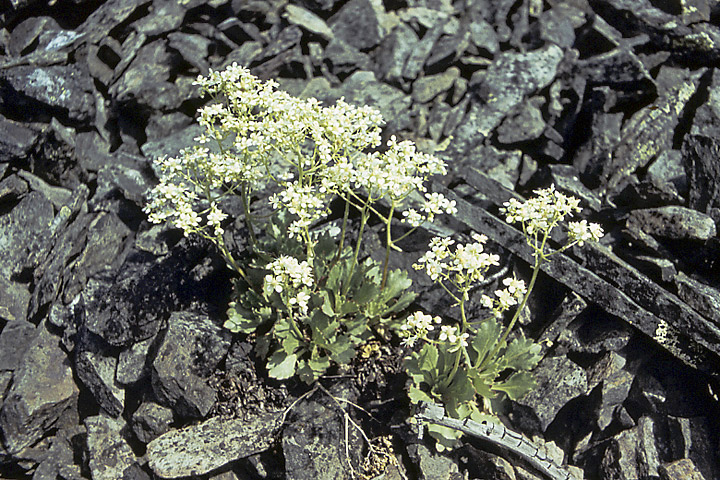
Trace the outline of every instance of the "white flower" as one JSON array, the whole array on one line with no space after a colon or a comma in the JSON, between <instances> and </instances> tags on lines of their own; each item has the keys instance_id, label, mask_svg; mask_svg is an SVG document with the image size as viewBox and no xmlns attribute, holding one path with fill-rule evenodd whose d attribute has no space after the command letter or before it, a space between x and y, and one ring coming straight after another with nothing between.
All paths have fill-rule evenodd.
<instances>
[{"instance_id":1,"label":"white flower","mask_svg":"<svg viewBox=\"0 0 720 480\"><path fill-rule=\"evenodd\" d=\"M525 294L527 290L525 284L525 282L521 280L514 277L512 278L509 277L504 279L502 283L507 287L507 291L517 299L521 298Z\"/></svg>"},{"instance_id":2,"label":"white flower","mask_svg":"<svg viewBox=\"0 0 720 480\"><path fill-rule=\"evenodd\" d=\"M571 241L577 241L578 246L583 246L585 241L598 241L604 234L602 227L600 225L593 223L589 223L585 220L580 220L582 221L568 223L568 233Z\"/></svg>"}]
</instances>

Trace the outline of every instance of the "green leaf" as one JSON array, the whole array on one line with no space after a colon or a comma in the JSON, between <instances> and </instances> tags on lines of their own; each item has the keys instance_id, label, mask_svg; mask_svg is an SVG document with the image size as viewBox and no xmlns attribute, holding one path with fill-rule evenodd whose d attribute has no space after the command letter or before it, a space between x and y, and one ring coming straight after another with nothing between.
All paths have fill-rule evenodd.
<instances>
[{"instance_id":1,"label":"green leaf","mask_svg":"<svg viewBox=\"0 0 720 480\"><path fill-rule=\"evenodd\" d=\"M429 423L427 425L428 433L437 440L438 444L449 450L456 448L459 444L459 440L462 436L462 432L448 427Z\"/></svg>"},{"instance_id":2,"label":"green leaf","mask_svg":"<svg viewBox=\"0 0 720 480\"><path fill-rule=\"evenodd\" d=\"M517 400L531 390L535 388L536 384L535 380L531 373L527 372L516 372L511 375L504 381L491 386L493 390L503 392L512 400Z\"/></svg>"},{"instance_id":3,"label":"green leaf","mask_svg":"<svg viewBox=\"0 0 720 480\"><path fill-rule=\"evenodd\" d=\"M511 368L517 370L530 370L534 368L542 357L541 352L542 350L540 345L536 343L531 339L523 338L515 338L508 346L502 356L502 361L506 368Z\"/></svg>"},{"instance_id":4,"label":"green leaf","mask_svg":"<svg viewBox=\"0 0 720 480\"><path fill-rule=\"evenodd\" d=\"M355 354L354 348L349 338L345 335L338 335L334 342L328 344L326 347L330 354L332 360L339 364L347 364L354 358Z\"/></svg>"},{"instance_id":5,"label":"green leaf","mask_svg":"<svg viewBox=\"0 0 720 480\"><path fill-rule=\"evenodd\" d=\"M297 360L297 356L294 354L287 355L284 351L280 350L275 353L269 360L268 365L269 370L268 372L269 376L280 380L292 377L295 373L295 369Z\"/></svg>"},{"instance_id":6,"label":"green leaf","mask_svg":"<svg viewBox=\"0 0 720 480\"><path fill-rule=\"evenodd\" d=\"M491 389L493 382L485 375L476 374L471 376L472 385L476 393L483 397L488 398L494 398L496 395ZM492 377L495 377L494 372Z\"/></svg>"},{"instance_id":7,"label":"green leaf","mask_svg":"<svg viewBox=\"0 0 720 480\"><path fill-rule=\"evenodd\" d=\"M414 385L411 385L408 394L409 400L410 398L411 403L416 404L423 402L433 403L434 400L426 393L418 388Z\"/></svg>"},{"instance_id":8,"label":"green leaf","mask_svg":"<svg viewBox=\"0 0 720 480\"><path fill-rule=\"evenodd\" d=\"M419 353L418 362L418 368L426 377L430 376L432 379L432 372L437 371L437 366L439 354L437 347L434 345L425 343Z\"/></svg>"},{"instance_id":9,"label":"green leaf","mask_svg":"<svg viewBox=\"0 0 720 480\"><path fill-rule=\"evenodd\" d=\"M369 282L365 282L355 293L352 298L356 302L360 304L364 304L376 299L380 291L379 285Z\"/></svg>"},{"instance_id":10,"label":"green leaf","mask_svg":"<svg viewBox=\"0 0 720 480\"><path fill-rule=\"evenodd\" d=\"M476 334L472 340L471 345L476 354L476 359L474 360L474 364L479 365L486 361L487 356L489 355L496 346L501 337L502 327L499 322L492 318L491 318L481 323Z\"/></svg>"}]
</instances>

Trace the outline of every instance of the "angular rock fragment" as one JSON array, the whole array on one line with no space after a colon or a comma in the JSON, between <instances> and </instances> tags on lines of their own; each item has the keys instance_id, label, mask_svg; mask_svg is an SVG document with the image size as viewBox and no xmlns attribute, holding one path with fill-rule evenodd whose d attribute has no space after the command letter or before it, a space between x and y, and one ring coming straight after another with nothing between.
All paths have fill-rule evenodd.
<instances>
[{"instance_id":1,"label":"angular rock fragment","mask_svg":"<svg viewBox=\"0 0 720 480\"><path fill-rule=\"evenodd\" d=\"M420 40L414 45L402 69L402 76L406 79L413 79L418 77L431 53L434 46L442 34L443 30L442 25L436 25L424 34Z\"/></svg>"},{"instance_id":2,"label":"angular rock fragment","mask_svg":"<svg viewBox=\"0 0 720 480\"><path fill-rule=\"evenodd\" d=\"M413 83L413 88L412 97L416 102L425 103L430 101L438 95L449 90L460 74L458 67L451 67L441 73L420 78Z\"/></svg>"},{"instance_id":3,"label":"angular rock fragment","mask_svg":"<svg viewBox=\"0 0 720 480\"><path fill-rule=\"evenodd\" d=\"M132 416L131 425L136 437L143 443L149 443L153 440L166 433L171 429L170 425L173 420L173 413L171 409L162 406L153 402L143 402Z\"/></svg>"},{"instance_id":4,"label":"angular rock fragment","mask_svg":"<svg viewBox=\"0 0 720 480\"><path fill-rule=\"evenodd\" d=\"M678 240L708 240L716 235L716 225L712 218L695 210L679 206L667 206L656 208L632 210L627 220L628 225L632 225L656 237Z\"/></svg>"},{"instance_id":5,"label":"angular rock fragment","mask_svg":"<svg viewBox=\"0 0 720 480\"><path fill-rule=\"evenodd\" d=\"M8 107L11 107L31 118L43 114L48 115L57 114L65 116L72 121L81 122L87 122L94 117L94 99L91 93L93 88L90 77L76 66L70 65L64 66L57 65L44 67L26 66L19 66L5 70L0 77L0 87L7 90L4 96Z\"/></svg>"},{"instance_id":6,"label":"angular rock fragment","mask_svg":"<svg viewBox=\"0 0 720 480\"><path fill-rule=\"evenodd\" d=\"M681 271L674 277L674 281L677 287L679 297L689 304L694 310L717 323L720 324L720 293L717 289L705 284L686 275Z\"/></svg>"},{"instance_id":7,"label":"angular rock fragment","mask_svg":"<svg viewBox=\"0 0 720 480\"><path fill-rule=\"evenodd\" d=\"M162 403L180 414L192 417L206 417L215 402L215 392L205 380L228 351L230 344L229 340L230 334L218 324L203 316L177 312L171 315L168 326L152 364L152 382L153 390Z\"/></svg>"},{"instance_id":8,"label":"angular rock fragment","mask_svg":"<svg viewBox=\"0 0 720 480\"><path fill-rule=\"evenodd\" d=\"M123 472L136 463L136 458L122 431L125 426L124 420L111 418L102 414L86 418L84 422L87 432L87 450L89 459L88 464L94 480L117 480L123 478Z\"/></svg>"},{"instance_id":9,"label":"angular rock fragment","mask_svg":"<svg viewBox=\"0 0 720 480\"><path fill-rule=\"evenodd\" d=\"M361 51L370 49L378 45L382 39L383 34L377 12L370 0L350 0L336 13L329 20L329 25L334 35Z\"/></svg>"},{"instance_id":10,"label":"angular rock fragment","mask_svg":"<svg viewBox=\"0 0 720 480\"><path fill-rule=\"evenodd\" d=\"M117 382L115 376L117 364L117 356L111 347L99 337L84 329L81 329L76 343L75 356L75 370L79 378L105 412L114 418L118 418L124 409L125 399L125 392Z\"/></svg>"},{"instance_id":11,"label":"angular rock fragment","mask_svg":"<svg viewBox=\"0 0 720 480\"><path fill-rule=\"evenodd\" d=\"M35 339L37 333L36 326L29 322L23 321L13 321L5 324L0 335L0 351L2 354L0 357L0 371L5 370L14 370L20 365L29 347Z\"/></svg>"},{"instance_id":12,"label":"angular rock fragment","mask_svg":"<svg viewBox=\"0 0 720 480\"><path fill-rule=\"evenodd\" d=\"M542 99L535 99L536 101L530 101L523 104L514 109L509 114L497 128L498 141L504 144L511 144L525 141L534 140L540 137L545 129L546 125L538 104L542 105Z\"/></svg>"},{"instance_id":13,"label":"angular rock fragment","mask_svg":"<svg viewBox=\"0 0 720 480\"><path fill-rule=\"evenodd\" d=\"M56 20L48 16L41 16L37 17L30 17L19 24L12 30L7 47L9 53L13 56L18 56L28 54L32 49L32 45L37 39L39 35L43 32L60 30L60 27Z\"/></svg>"},{"instance_id":14,"label":"angular rock fragment","mask_svg":"<svg viewBox=\"0 0 720 480\"><path fill-rule=\"evenodd\" d=\"M59 344L59 338L48 331L46 324L42 323L37 329L35 337L28 347L25 355L15 371L13 385L4 400L0 414L0 429L3 433L3 444L9 452L15 454L36 442L52 429L55 425L77 401L79 391L74 381L70 362Z\"/></svg>"},{"instance_id":15,"label":"angular rock fragment","mask_svg":"<svg viewBox=\"0 0 720 480\"><path fill-rule=\"evenodd\" d=\"M563 56L563 50L553 44L541 49L525 53L504 53L498 56L488 69L479 85L470 85L474 88L479 101L472 104L471 109L458 129L455 140L450 146L450 150L464 155L467 148L478 143L491 132L514 107L522 102L525 96L551 83Z\"/></svg>"},{"instance_id":16,"label":"angular rock fragment","mask_svg":"<svg viewBox=\"0 0 720 480\"><path fill-rule=\"evenodd\" d=\"M215 417L195 425L166 433L148 443L146 456L148 460L148 464L155 474L163 478L175 478L206 474L232 462L266 450L275 442L275 437L280 427L281 413L264 413L257 415L249 415L245 418L231 418ZM325 466L330 467L332 463Z\"/></svg>"},{"instance_id":17,"label":"angular rock fragment","mask_svg":"<svg viewBox=\"0 0 720 480\"><path fill-rule=\"evenodd\" d=\"M451 459L439 453L432 451L421 443L407 446L408 453L420 471L419 478L424 480L439 479L449 479L454 478L455 474L460 475L458 465ZM474 464L478 464L476 456L482 456L482 452L478 452L478 454L471 457L474 461ZM501 462L499 462L501 469L506 466ZM487 473L491 469L482 469ZM504 478L500 476L496 478Z\"/></svg>"},{"instance_id":18,"label":"angular rock fragment","mask_svg":"<svg viewBox=\"0 0 720 480\"><path fill-rule=\"evenodd\" d=\"M661 480L705 480L705 478L690 459L684 458L663 464L658 470Z\"/></svg>"},{"instance_id":19,"label":"angular rock fragment","mask_svg":"<svg viewBox=\"0 0 720 480\"><path fill-rule=\"evenodd\" d=\"M402 81L403 73L403 67L419 40L417 35L412 28L403 23L399 23L383 40L378 51L375 55L378 77L388 82L393 83Z\"/></svg>"},{"instance_id":20,"label":"angular rock fragment","mask_svg":"<svg viewBox=\"0 0 720 480\"><path fill-rule=\"evenodd\" d=\"M298 25L313 33L317 34L328 40L331 40L335 37L333 32L324 20L312 12L300 6L294 5L287 5L285 16L290 23Z\"/></svg>"},{"instance_id":21,"label":"angular rock fragment","mask_svg":"<svg viewBox=\"0 0 720 480\"><path fill-rule=\"evenodd\" d=\"M526 418L527 425L533 425L533 428L545 431L562 407L570 400L585 393L587 389L587 377L585 371L579 366L564 356L544 357L533 372L538 386L516 402L522 407L516 413Z\"/></svg>"}]
</instances>

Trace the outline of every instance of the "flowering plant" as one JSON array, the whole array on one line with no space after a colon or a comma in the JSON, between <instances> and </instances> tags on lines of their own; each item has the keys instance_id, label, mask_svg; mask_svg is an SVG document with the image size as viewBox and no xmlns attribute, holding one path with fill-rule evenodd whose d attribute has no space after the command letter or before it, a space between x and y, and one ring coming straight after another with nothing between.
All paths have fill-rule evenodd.
<instances>
[{"instance_id":1,"label":"flowering plant","mask_svg":"<svg viewBox=\"0 0 720 480\"><path fill-rule=\"evenodd\" d=\"M454 203L437 193L429 193L424 185L430 174L446 174L445 164L435 157L417 151L413 143L392 138L381 148L382 116L371 107L355 107L340 99L334 106L324 107L314 98L302 100L276 89L276 82L263 82L235 63L222 72L212 71L195 82L215 101L199 111L199 122L206 131L195 139L197 144L180 152L178 157L157 159L160 182L151 193L145 209L152 223L171 222L188 234L198 234L214 243L230 267L239 274L225 325L230 331L256 335L258 351L268 356L269 375L280 380L297 374L308 383L315 381L333 363L349 363L359 345L399 323L392 317L407 307L416 295L408 290L411 282L404 271L388 269L390 249L400 250L395 243L438 214L456 212ZM230 249L225 228L230 218L226 210L238 196L253 255L249 260L237 260ZM385 257L383 263L359 258L364 229L373 214L385 225ZM253 190L269 186L280 190L267 200L274 212L264 225L264 234L257 234L260 220L252 206ZM341 228L317 229L330 212L329 203L336 197L345 203ZM350 208L359 213L359 224L354 246L346 245ZM397 213L410 228L396 239L392 234L392 221ZM425 199L418 208L403 208L411 192L423 192ZM388 208L384 214L377 207L382 200Z\"/></svg>"},{"instance_id":2,"label":"flowering plant","mask_svg":"<svg viewBox=\"0 0 720 480\"><path fill-rule=\"evenodd\" d=\"M529 284L512 276L501 281L504 287L495 291L494 296L482 295L479 302L490 312L486 319L468 322L465 309L471 288L479 282L483 282L489 269L499 264L499 256L484 252L485 236L473 234L474 242L451 249L455 242L449 238L432 238L429 249L413 267L422 269L456 301L460 309L460 323L455 326L441 326L438 335L433 335L441 319L418 312L413 313L400 329L406 345L423 344L406 358L405 365L412 379L409 395L412 403L441 401L450 417L481 421L490 399L502 395L516 400L536 386L530 372L540 360L541 345L520 335L510 338L514 326L527 302L541 267L552 255L588 241L598 241L603 234L601 226L584 221L569 222L567 242L559 250L551 251L547 245L551 231L567 217L580 210L578 200L550 188L535 191L536 197L522 203L512 198L501 210L509 223L520 222L535 259ZM454 446L460 435L458 431L428 423L428 430L437 439L439 448ZM505 328L501 321L504 314L514 307L516 311ZM478 399L483 399L483 405L478 405Z\"/></svg>"}]
</instances>

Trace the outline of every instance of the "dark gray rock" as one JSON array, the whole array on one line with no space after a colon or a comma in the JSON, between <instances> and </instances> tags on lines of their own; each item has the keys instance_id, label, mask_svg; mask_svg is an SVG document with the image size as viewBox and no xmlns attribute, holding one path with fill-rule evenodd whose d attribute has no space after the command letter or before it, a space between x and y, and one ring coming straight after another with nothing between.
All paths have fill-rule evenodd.
<instances>
[{"instance_id":1,"label":"dark gray rock","mask_svg":"<svg viewBox=\"0 0 720 480\"><path fill-rule=\"evenodd\" d=\"M580 181L579 175L574 166L568 165L549 165L550 177L552 182L558 189L568 193L577 198L581 199L583 207L588 207L594 211L599 211L601 207L601 200L589 189Z\"/></svg>"},{"instance_id":2,"label":"dark gray rock","mask_svg":"<svg viewBox=\"0 0 720 480\"><path fill-rule=\"evenodd\" d=\"M421 39L413 46L411 51L407 58L402 70L402 76L406 79L414 79L418 77L424 66L431 54L433 49L443 32L443 26L439 24L433 27L423 35Z\"/></svg>"},{"instance_id":3,"label":"dark gray rock","mask_svg":"<svg viewBox=\"0 0 720 480\"><path fill-rule=\"evenodd\" d=\"M563 51L553 44L541 49L526 53L505 53L498 56L488 69L479 85L470 84L470 88L474 89L479 101L472 104L470 110L456 132L456 140L451 143L450 150L464 156L468 149L477 144L492 131L513 108L522 102L525 96L550 84L554 78L558 67L563 57Z\"/></svg>"},{"instance_id":4,"label":"dark gray rock","mask_svg":"<svg viewBox=\"0 0 720 480\"><path fill-rule=\"evenodd\" d=\"M227 419L222 417L214 417L206 421L178 430L173 430L157 438L148 444L146 456L148 464L155 474L163 478L175 478L208 473L235 461L263 451L269 448L274 442L280 426L281 413L264 413L240 418ZM332 468L331 463L325 467Z\"/></svg>"},{"instance_id":5,"label":"dark gray rock","mask_svg":"<svg viewBox=\"0 0 720 480\"><path fill-rule=\"evenodd\" d=\"M377 80L372 72L366 71L358 71L346 79L340 88L336 91L338 96L344 96L346 101L359 106L366 105L372 106L380 111L386 123L392 125L395 129L400 129L406 126L409 119L407 115L411 101L404 93L397 89Z\"/></svg>"},{"instance_id":6,"label":"dark gray rock","mask_svg":"<svg viewBox=\"0 0 720 480\"><path fill-rule=\"evenodd\" d=\"M508 115L497 128L498 142L505 144L510 144L537 139L541 136L546 127L540 107L544 101L540 97L524 103L514 109Z\"/></svg>"},{"instance_id":7,"label":"dark gray rock","mask_svg":"<svg viewBox=\"0 0 720 480\"><path fill-rule=\"evenodd\" d=\"M292 410L289 417L293 422L282 431L282 447L285 460L285 475L288 480L342 480L351 478L351 471L347 462L356 467L361 459L362 440L359 433L350 425L346 435L345 426L350 424L343 419L343 414L349 414L340 409L328 397L322 398L325 393L316 393L314 396L297 404ZM350 451L350 458L345 454Z\"/></svg>"},{"instance_id":8,"label":"dark gray rock","mask_svg":"<svg viewBox=\"0 0 720 480\"><path fill-rule=\"evenodd\" d=\"M85 419L84 424L87 430L87 439L88 465L94 480L115 480L123 478L123 472L136 462L136 458L125 436L124 430L127 426L122 418L117 419L111 418L102 413Z\"/></svg>"},{"instance_id":9,"label":"dark gray rock","mask_svg":"<svg viewBox=\"0 0 720 480\"><path fill-rule=\"evenodd\" d=\"M146 444L166 433L170 431L173 420L173 413L171 409L162 406L153 402L143 402L140 406L132 415L131 423L132 429L137 439Z\"/></svg>"},{"instance_id":10,"label":"dark gray rock","mask_svg":"<svg viewBox=\"0 0 720 480\"><path fill-rule=\"evenodd\" d=\"M533 372L538 386L516 402L519 407L516 414L528 417L522 423L535 424L535 428L545 431L562 407L570 400L585 393L587 389L587 377L585 371L579 366L564 356L546 356L538 365Z\"/></svg>"},{"instance_id":11,"label":"dark gray rock","mask_svg":"<svg viewBox=\"0 0 720 480\"><path fill-rule=\"evenodd\" d=\"M383 40L375 55L378 77L390 83L396 83L403 81L403 67L419 40L417 35L412 28L401 22L397 24Z\"/></svg>"},{"instance_id":12,"label":"dark gray rock","mask_svg":"<svg viewBox=\"0 0 720 480\"><path fill-rule=\"evenodd\" d=\"M150 3L149 0L111 0L102 4L87 17L77 30L86 34L86 41L90 44L94 44L108 36L108 32L125 21L143 5Z\"/></svg>"},{"instance_id":13,"label":"dark gray rock","mask_svg":"<svg viewBox=\"0 0 720 480\"><path fill-rule=\"evenodd\" d=\"M441 73L422 77L413 83L412 97L416 102L423 103L429 102L437 96L449 90L461 73L457 67L451 67Z\"/></svg>"},{"instance_id":14,"label":"dark gray rock","mask_svg":"<svg viewBox=\"0 0 720 480\"><path fill-rule=\"evenodd\" d=\"M29 290L25 284L20 283L0 277L0 318L8 322L24 322L27 318L28 307L31 296Z\"/></svg>"},{"instance_id":15,"label":"dark gray rock","mask_svg":"<svg viewBox=\"0 0 720 480\"><path fill-rule=\"evenodd\" d=\"M14 374L13 384L6 396L0 411L0 428L3 432L3 444L8 451L14 454L35 443L49 431L55 428L58 423L77 402L79 391L74 381L70 362L59 344L59 338L49 332L43 322L38 328L34 339L28 347L26 353Z\"/></svg>"},{"instance_id":16,"label":"dark gray rock","mask_svg":"<svg viewBox=\"0 0 720 480\"><path fill-rule=\"evenodd\" d=\"M522 160L522 152L519 150L501 150L492 146L479 145L469 151L465 162L469 167L484 173L489 177L498 182L507 188L514 189L519 177ZM446 155L444 152L440 155L444 158Z\"/></svg>"},{"instance_id":17,"label":"dark gray rock","mask_svg":"<svg viewBox=\"0 0 720 480\"><path fill-rule=\"evenodd\" d=\"M18 24L12 31L7 45L8 51L12 56L20 56L29 53L33 48L31 47L41 33L60 30L60 27L56 20L48 16L42 16L38 17L31 17Z\"/></svg>"},{"instance_id":18,"label":"dark gray rock","mask_svg":"<svg viewBox=\"0 0 720 480\"><path fill-rule=\"evenodd\" d=\"M17 203L24 194L28 192L29 188L27 182L23 181L21 177L15 174L13 174L0 181L0 202Z\"/></svg>"},{"instance_id":19,"label":"dark gray rock","mask_svg":"<svg viewBox=\"0 0 720 480\"><path fill-rule=\"evenodd\" d=\"M716 235L716 226L712 218L695 210L679 206L668 206L656 208L633 210L628 217L627 222L656 237L680 240L706 240Z\"/></svg>"},{"instance_id":20,"label":"dark gray rock","mask_svg":"<svg viewBox=\"0 0 720 480\"><path fill-rule=\"evenodd\" d=\"M17 66L4 71L0 80L0 88L4 82L6 91L4 98L7 107L13 108L31 118L43 112L47 115L60 114L75 122L88 122L95 116L94 99L91 93L93 89L90 77L82 70L73 65L61 66L57 65L44 67L26 66Z\"/></svg>"},{"instance_id":21,"label":"dark gray rock","mask_svg":"<svg viewBox=\"0 0 720 480\"><path fill-rule=\"evenodd\" d=\"M103 410L115 419L122 414L125 404L125 392L116 380L115 373L117 362L117 354L115 350L98 336L85 329L81 329L76 342L75 355L75 372L80 380L90 392Z\"/></svg>"},{"instance_id":22,"label":"dark gray rock","mask_svg":"<svg viewBox=\"0 0 720 480\"><path fill-rule=\"evenodd\" d=\"M40 136L39 132L28 127L22 124L5 118L4 116L0 115L0 164L19 159L24 159L29 153Z\"/></svg>"},{"instance_id":23,"label":"dark gray rock","mask_svg":"<svg viewBox=\"0 0 720 480\"><path fill-rule=\"evenodd\" d=\"M686 275L681 271L674 277L674 281L677 288L678 296L692 307L696 311L715 322L720 323L720 293L717 289Z\"/></svg>"},{"instance_id":24,"label":"dark gray rock","mask_svg":"<svg viewBox=\"0 0 720 480\"><path fill-rule=\"evenodd\" d=\"M140 49L132 62L119 80L110 88L110 92L116 102L135 102L139 104L148 106L154 109L167 110L179 107L182 99L178 98L176 85L168 81L170 77L171 58L164 40L157 40L144 46Z\"/></svg>"},{"instance_id":25,"label":"dark gray rock","mask_svg":"<svg viewBox=\"0 0 720 480\"><path fill-rule=\"evenodd\" d=\"M369 70L373 67L369 56L361 52L351 45L338 38L333 38L328 44L323 53L325 62L327 61L329 71L336 76L345 77L358 70Z\"/></svg>"},{"instance_id":26,"label":"dark gray rock","mask_svg":"<svg viewBox=\"0 0 720 480\"><path fill-rule=\"evenodd\" d=\"M203 417L207 415L215 402L215 391L207 384L206 379L226 354L230 346L230 333L208 317L186 313L173 313L168 322L168 328L160 342L152 367L152 384L154 392L164 405L169 406L179 414L192 417Z\"/></svg>"},{"instance_id":27,"label":"dark gray rock","mask_svg":"<svg viewBox=\"0 0 720 480\"><path fill-rule=\"evenodd\" d=\"M329 24L335 36L341 39L361 51L370 49L378 45L382 39L382 31L377 13L370 0L351 0L345 4L342 8L329 19Z\"/></svg>"},{"instance_id":28,"label":"dark gray rock","mask_svg":"<svg viewBox=\"0 0 720 480\"><path fill-rule=\"evenodd\" d=\"M42 194L35 192L30 192L7 214L0 217L0 248L5 252L0 258L0 276L9 279L21 271L31 253L36 254L38 249L44 244L43 239L50 235L49 228L53 221L54 216L52 203Z\"/></svg>"},{"instance_id":29,"label":"dark gray rock","mask_svg":"<svg viewBox=\"0 0 720 480\"><path fill-rule=\"evenodd\" d=\"M150 36L156 36L168 32L177 30L181 25L185 16L186 11L181 3L170 0L156 0L152 2L150 14L133 23L133 28L143 35Z\"/></svg>"},{"instance_id":30,"label":"dark gray rock","mask_svg":"<svg viewBox=\"0 0 720 480\"><path fill-rule=\"evenodd\" d=\"M148 358L154 338L148 339L134 343L119 353L116 371L116 380L123 385L128 385L136 383L148 377L149 373Z\"/></svg>"},{"instance_id":31,"label":"dark gray rock","mask_svg":"<svg viewBox=\"0 0 720 480\"><path fill-rule=\"evenodd\" d=\"M583 11L570 4L560 3L541 13L538 18L540 38L564 48L571 48L575 43L575 29L580 27L586 23L586 16Z\"/></svg>"},{"instance_id":32,"label":"dark gray rock","mask_svg":"<svg viewBox=\"0 0 720 480\"><path fill-rule=\"evenodd\" d=\"M24 321L11 321L4 326L0 335L0 352L2 352L2 356L0 356L0 370L15 370L21 363L29 347L35 339L37 332L36 326L29 322Z\"/></svg>"},{"instance_id":33,"label":"dark gray rock","mask_svg":"<svg viewBox=\"0 0 720 480\"><path fill-rule=\"evenodd\" d=\"M39 177L29 172L23 170L19 170L17 175L25 181L32 191L36 191L52 202L55 209L58 210L64 205L68 204L71 200L72 194L71 190L64 188L50 185Z\"/></svg>"},{"instance_id":34,"label":"dark gray rock","mask_svg":"<svg viewBox=\"0 0 720 480\"><path fill-rule=\"evenodd\" d=\"M688 189L687 176L683 166L682 157L682 152L677 150L668 150L660 153L658 156L648 168L647 175L647 179L654 185L663 190L673 191L678 195L685 196Z\"/></svg>"},{"instance_id":35,"label":"dark gray rock","mask_svg":"<svg viewBox=\"0 0 720 480\"><path fill-rule=\"evenodd\" d=\"M168 46L173 49L177 50L185 61L197 68L202 75L206 75L209 69L209 65L207 59L209 55L212 42L211 40L200 35L177 32L173 32L168 35Z\"/></svg>"},{"instance_id":36,"label":"dark gray rock","mask_svg":"<svg viewBox=\"0 0 720 480\"><path fill-rule=\"evenodd\" d=\"M626 359L614 352L608 352L606 355L588 369L587 373L588 383L588 390L592 389L601 384L600 391L601 397L598 415L598 426L602 431L611 423L615 407L622 404L627 398L633 379L633 375L625 369Z\"/></svg>"},{"instance_id":37,"label":"dark gray rock","mask_svg":"<svg viewBox=\"0 0 720 480\"><path fill-rule=\"evenodd\" d=\"M670 458L685 458L692 462L705 478L716 478L718 474L717 464L713 461L715 449L712 439L712 424L706 416L675 417L670 415L667 419L668 423L668 433L660 445L664 449L670 453Z\"/></svg>"},{"instance_id":38,"label":"dark gray rock","mask_svg":"<svg viewBox=\"0 0 720 480\"><path fill-rule=\"evenodd\" d=\"M457 464L452 460L446 456L432 451L419 442L418 444L409 445L407 449L409 456L418 468L420 472L419 478L425 480L454 480L455 474L459 474L459 469Z\"/></svg>"},{"instance_id":39,"label":"dark gray rock","mask_svg":"<svg viewBox=\"0 0 720 480\"><path fill-rule=\"evenodd\" d=\"M81 467L75 463L74 454L74 443L76 439L86 433L84 426L77 425L71 428L59 430L55 436L51 438L51 444L47 452L46 458L40 462L35 471L32 478L34 480L56 480L58 477L69 480L82 480Z\"/></svg>"}]
</instances>

